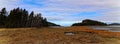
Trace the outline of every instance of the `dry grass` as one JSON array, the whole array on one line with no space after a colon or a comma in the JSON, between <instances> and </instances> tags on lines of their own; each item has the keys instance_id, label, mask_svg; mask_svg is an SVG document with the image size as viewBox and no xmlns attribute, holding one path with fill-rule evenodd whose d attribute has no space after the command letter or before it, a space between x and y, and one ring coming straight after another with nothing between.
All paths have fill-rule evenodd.
<instances>
[{"instance_id":1,"label":"dry grass","mask_svg":"<svg viewBox=\"0 0 120 44\"><path fill-rule=\"evenodd\" d=\"M110 32L102 30L91 30L93 29L85 26L81 26L83 27L77 27L61 28L40 28L42 29L38 28L4 28L0 29L0 44L120 44L120 39L119 41L120 35L120 33L112 32ZM72 36L68 36L63 33L66 32L70 32L68 31L73 32L77 33L76 34Z\"/></svg>"}]
</instances>

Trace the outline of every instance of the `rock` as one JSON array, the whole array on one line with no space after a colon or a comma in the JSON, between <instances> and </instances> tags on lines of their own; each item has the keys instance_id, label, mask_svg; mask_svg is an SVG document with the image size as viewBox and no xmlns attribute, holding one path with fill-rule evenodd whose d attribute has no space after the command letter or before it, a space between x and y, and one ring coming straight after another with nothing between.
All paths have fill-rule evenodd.
<instances>
[{"instance_id":1,"label":"rock","mask_svg":"<svg viewBox=\"0 0 120 44\"><path fill-rule=\"evenodd\" d=\"M65 35L75 35L75 33L73 32L64 32Z\"/></svg>"}]
</instances>

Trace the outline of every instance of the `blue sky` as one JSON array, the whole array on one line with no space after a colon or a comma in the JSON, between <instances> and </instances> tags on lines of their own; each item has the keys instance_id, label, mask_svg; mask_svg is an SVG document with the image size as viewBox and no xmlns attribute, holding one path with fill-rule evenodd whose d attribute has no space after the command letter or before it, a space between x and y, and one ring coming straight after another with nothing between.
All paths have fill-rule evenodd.
<instances>
[{"instance_id":1,"label":"blue sky","mask_svg":"<svg viewBox=\"0 0 120 44\"><path fill-rule=\"evenodd\" d=\"M6 7L8 11L9 10L10 10L14 8L21 7L19 8L24 8L30 11L31 13L31 11L35 11L37 13L42 13L42 15L48 19L48 21L58 24L65 26L69 26L74 23L79 22L80 22L85 19L91 19L100 21L108 23L116 22L120 23L120 6L119 4L120 0L0 0L0 9L4 7Z\"/></svg>"}]
</instances>

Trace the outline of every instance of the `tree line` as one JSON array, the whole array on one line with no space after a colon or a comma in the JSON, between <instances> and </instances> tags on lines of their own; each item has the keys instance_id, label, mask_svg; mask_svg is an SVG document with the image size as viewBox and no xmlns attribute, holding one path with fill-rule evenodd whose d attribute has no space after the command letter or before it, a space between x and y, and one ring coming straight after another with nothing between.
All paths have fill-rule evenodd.
<instances>
[{"instance_id":1,"label":"tree line","mask_svg":"<svg viewBox=\"0 0 120 44\"><path fill-rule=\"evenodd\" d=\"M46 27L54 24L52 23L47 21L47 19L42 17L41 14L42 13L35 14L33 10L30 14L26 9L22 9L18 7L19 8L15 8L12 10L9 11L11 12L7 12L6 8L2 8L0 11L0 27L5 27L12 28L16 27L14 28L19 27ZM55 23L54 25L56 25Z\"/></svg>"},{"instance_id":2,"label":"tree line","mask_svg":"<svg viewBox=\"0 0 120 44\"><path fill-rule=\"evenodd\" d=\"M73 26L107 26L109 24L99 21L92 20L88 19L83 20L81 23L75 23L71 25Z\"/></svg>"}]
</instances>

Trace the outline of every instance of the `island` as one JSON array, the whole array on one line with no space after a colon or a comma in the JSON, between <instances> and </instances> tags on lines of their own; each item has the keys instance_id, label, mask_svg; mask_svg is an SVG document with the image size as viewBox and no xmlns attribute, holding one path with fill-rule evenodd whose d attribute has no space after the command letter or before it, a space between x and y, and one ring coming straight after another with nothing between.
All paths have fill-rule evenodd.
<instances>
[{"instance_id":1,"label":"island","mask_svg":"<svg viewBox=\"0 0 120 44\"><path fill-rule=\"evenodd\" d=\"M87 19L84 20L80 23L75 23L71 25L73 26L105 26L109 25L103 22L93 20Z\"/></svg>"}]
</instances>

